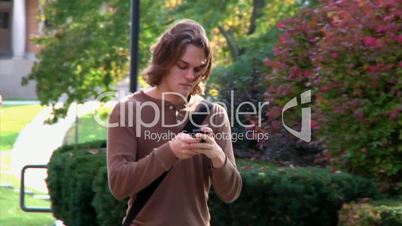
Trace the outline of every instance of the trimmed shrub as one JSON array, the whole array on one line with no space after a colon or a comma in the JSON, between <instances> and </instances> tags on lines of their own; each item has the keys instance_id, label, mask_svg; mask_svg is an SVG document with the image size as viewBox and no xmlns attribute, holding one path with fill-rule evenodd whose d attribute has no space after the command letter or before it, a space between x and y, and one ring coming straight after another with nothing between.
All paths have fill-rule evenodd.
<instances>
[{"instance_id":1,"label":"trimmed shrub","mask_svg":"<svg viewBox=\"0 0 402 226\"><path fill-rule=\"evenodd\" d=\"M375 198L378 194L373 183L361 177L357 177L344 173L332 173L328 170L317 168L277 168L270 165L238 159L238 165L244 181L243 190L239 199L231 204L226 204L219 200L215 194L211 191L209 203L212 219L212 225L278 225L288 226L293 225L337 225L337 212L343 204L365 197ZM72 226L79 225L96 225L109 226L120 225L127 206L127 201L119 202L110 193L107 182L107 171L105 165L105 147L98 143L77 146L75 149L71 146L64 147L54 152L49 165L48 185L55 217L64 221L66 225ZM94 149L91 145L95 145Z\"/></svg>"},{"instance_id":2,"label":"trimmed shrub","mask_svg":"<svg viewBox=\"0 0 402 226\"><path fill-rule=\"evenodd\" d=\"M78 145L64 146L53 153L48 165L48 178L46 179L51 199L53 213L56 218L61 220L67 225L71 226L88 225L97 225L95 219L96 215L95 210L91 204L94 193L92 189L92 182L100 167L104 166L106 162L105 153L105 141L100 142L95 142Z\"/></svg>"},{"instance_id":3,"label":"trimmed shrub","mask_svg":"<svg viewBox=\"0 0 402 226\"><path fill-rule=\"evenodd\" d=\"M93 181L93 191L95 192L95 196L93 198L92 204L96 211L97 215L96 214L97 221L99 226L111 226L120 225L124 216L125 216L125 212L127 208L127 200L123 201L119 201L114 198L111 194L108 186L107 177L107 167L105 166L101 168Z\"/></svg>"},{"instance_id":4,"label":"trimmed shrub","mask_svg":"<svg viewBox=\"0 0 402 226\"><path fill-rule=\"evenodd\" d=\"M358 203L353 202L348 204L344 204L339 212L339 221L338 226L402 226L402 200L400 199L398 200L393 200L392 202L386 201L388 202L383 203L379 201L372 203L366 203L362 202Z\"/></svg>"},{"instance_id":5,"label":"trimmed shrub","mask_svg":"<svg viewBox=\"0 0 402 226\"><path fill-rule=\"evenodd\" d=\"M239 167L242 173L244 184L243 190L240 197L237 201L230 205L221 203L215 195L211 195L210 204L212 219L212 225L227 225L227 222L231 222L231 225L266 225L264 226L289 225L305 226L314 225L336 225L337 221L337 212L341 207L343 203L358 199L364 197L376 197L378 194L374 184L365 178L353 176L346 173L332 173L328 170L317 168L272 168L250 167L245 165Z\"/></svg>"}]
</instances>

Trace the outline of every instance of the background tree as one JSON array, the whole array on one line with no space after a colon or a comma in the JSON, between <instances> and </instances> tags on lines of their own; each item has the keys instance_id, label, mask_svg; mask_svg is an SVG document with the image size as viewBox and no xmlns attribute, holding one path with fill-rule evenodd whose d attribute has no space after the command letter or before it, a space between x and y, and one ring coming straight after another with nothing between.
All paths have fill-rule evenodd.
<instances>
[{"instance_id":1,"label":"background tree","mask_svg":"<svg viewBox=\"0 0 402 226\"><path fill-rule=\"evenodd\" d=\"M130 7L130 1L122 0L97 0L91 1L69 0L60 0L56 1L43 1L44 15L42 15L47 24L44 34L35 40L42 48L37 57L39 61L34 66L30 75L23 79L22 83L26 84L31 80L36 80L37 84L36 91L41 104L53 106L53 118L48 122L55 122L66 115L68 108L72 102L82 103L89 99L94 98L104 92L114 90L116 84L129 74ZM141 27L139 60L140 68L144 66L148 60L150 46L164 29L173 22L168 10L169 2L141 1ZM64 104L56 108L56 103L60 101L60 97L65 97Z\"/></svg>"},{"instance_id":2,"label":"background tree","mask_svg":"<svg viewBox=\"0 0 402 226\"><path fill-rule=\"evenodd\" d=\"M42 49L38 56L39 62L35 64L30 75L23 80L23 85L30 80L36 80L37 84L36 90L38 97L42 104L54 106L59 100L61 96L66 95L65 106L54 110L53 123L59 116L65 116L69 105L75 101L80 103L103 92L111 89L114 82L120 79L128 72L128 50L126 46L129 41L129 28L128 24L129 12L129 1L100 1L59 0L44 2L44 16L48 25L45 30L45 34L37 39Z\"/></svg>"},{"instance_id":3,"label":"background tree","mask_svg":"<svg viewBox=\"0 0 402 226\"><path fill-rule=\"evenodd\" d=\"M114 89L115 84L128 74L129 50L130 1L122 0L97 0L91 1L69 0L60 0L56 1L42 1L45 11L43 17L46 21L45 34L36 40L43 50L38 54L39 62L33 66L32 73L23 80L23 85L32 80L37 80L37 95L42 104L55 106L63 95L66 99L63 106L53 110L53 122L66 115L69 105L73 102L81 103L102 93ZM278 18L291 14L299 3L289 0L284 2L277 0L268 2L261 0L256 1L236 0L213 1L185 0L156 1L145 0L141 2L141 21L140 36L139 69L144 68L150 56L149 46L155 42L159 34L175 21L184 18L191 18L197 20L205 26L212 43L217 65L228 65L239 60L241 56L262 48L265 40L260 38L274 25Z\"/></svg>"},{"instance_id":4,"label":"background tree","mask_svg":"<svg viewBox=\"0 0 402 226\"><path fill-rule=\"evenodd\" d=\"M265 102L265 91L270 82L265 78L265 67L261 59L268 56L273 56L273 48L278 41L279 31L276 25L281 19L293 16L303 7L310 7L318 3L314 1L248 1L249 5L235 5L235 6L247 9L248 14L233 14L227 18L227 22L219 31L225 30L221 36L225 36L224 33L226 31L232 35L236 41L233 45L237 50L237 56L231 58L234 54L230 47L223 47L229 55L224 56L213 72L212 81L208 86L210 94L214 94L217 96L212 100L224 102L229 107L233 100L234 110L241 103L247 101L251 102L257 107L259 102ZM236 154L250 156L250 151L258 151L254 154L263 155L265 156L257 156L266 160L287 160L300 158L300 154L290 154L293 152L306 152L306 148L294 147L297 139L290 140L286 137L270 137L267 141L273 141L268 144L267 142L258 142L253 140L247 139L235 142ZM235 119L233 130L237 133L241 133L245 134L250 129L258 130L258 128L243 128ZM243 105L240 111L251 111L252 109L247 105ZM241 120L243 124L248 124L248 116L243 116ZM271 150L275 150L283 156L274 156ZM265 116L267 109L271 108L271 105L262 109ZM319 151L314 147L313 154ZM230 116L232 109L228 109ZM273 134L270 130L268 134ZM232 99L232 92L234 96Z\"/></svg>"}]
</instances>

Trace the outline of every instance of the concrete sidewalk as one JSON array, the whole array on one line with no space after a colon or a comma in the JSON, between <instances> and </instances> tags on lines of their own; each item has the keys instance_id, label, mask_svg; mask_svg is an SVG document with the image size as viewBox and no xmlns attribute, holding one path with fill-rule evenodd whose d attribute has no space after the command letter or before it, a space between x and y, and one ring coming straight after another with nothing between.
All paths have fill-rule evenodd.
<instances>
[{"instance_id":1,"label":"concrete sidewalk","mask_svg":"<svg viewBox=\"0 0 402 226\"><path fill-rule=\"evenodd\" d=\"M20 131L12 150L12 155L13 173L20 179L22 168L26 165L46 165L51 157L53 151L63 145L64 138L70 127L74 124L76 115L81 116L90 112L96 109L97 103L95 102L88 102L81 105L72 104L69 109L67 115L64 119L60 119L57 123L50 125L44 123L51 113L50 107L47 107L38 114L31 123L27 125L24 129ZM47 176L45 168L42 170L26 170L25 185L28 187L47 193L47 189L45 181L44 181Z\"/></svg>"},{"instance_id":2,"label":"concrete sidewalk","mask_svg":"<svg viewBox=\"0 0 402 226\"><path fill-rule=\"evenodd\" d=\"M76 115L81 116L88 113L93 112L99 107L99 102L95 101L89 101L84 104L77 105L73 103L69 108L67 115L64 119L60 119L56 124L50 125L44 124L44 122L50 115L51 109L48 107L38 114L32 122L22 130L21 130L13 147L12 152L13 172L20 180L22 168L26 165L46 165L48 162L54 150L62 146L63 144L64 138L70 127L74 124ZM47 177L46 170L36 170L34 175L29 174L29 178L26 177L26 186L48 193L46 184L44 180ZM115 94L116 96L114 101L108 101L105 105L114 106L117 100L129 94L129 77L127 77L117 84Z\"/></svg>"}]
</instances>

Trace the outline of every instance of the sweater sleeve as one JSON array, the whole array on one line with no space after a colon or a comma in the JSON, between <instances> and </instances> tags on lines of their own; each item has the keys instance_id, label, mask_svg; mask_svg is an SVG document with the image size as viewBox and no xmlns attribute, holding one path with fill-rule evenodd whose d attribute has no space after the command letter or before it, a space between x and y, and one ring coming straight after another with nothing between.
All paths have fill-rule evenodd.
<instances>
[{"instance_id":1,"label":"sweater sleeve","mask_svg":"<svg viewBox=\"0 0 402 226\"><path fill-rule=\"evenodd\" d=\"M215 139L217 143L222 149L226 156L225 164L219 168L213 168L211 162L210 170L211 168L212 184L215 191L223 202L230 203L236 200L239 196L241 192L242 186L242 179L236 165L234 156L231 136L231 132L230 123L226 112L224 108L218 105L214 105L211 117L215 117L210 120L214 123L213 128L214 126Z\"/></svg>"},{"instance_id":2,"label":"sweater sleeve","mask_svg":"<svg viewBox=\"0 0 402 226\"><path fill-rule=\"evenodd\" d=\"M111 192L115 198L121 200L133 194L135 194L151 183L162 174L169 169L176 163L177 159L171 150L168 142L154 149L146 156L138 161L136 158L138 150L137 139L135 132L135 125L130 127L123 123L128 121L127 117L135 117L135 115L128 116L127 106L127 102L116 104L111 114L109 120L107 147L107 159L108 181L109 187ZM125 120L120 120L122 116L126 118Z\"/></svg>"}]
</instances>

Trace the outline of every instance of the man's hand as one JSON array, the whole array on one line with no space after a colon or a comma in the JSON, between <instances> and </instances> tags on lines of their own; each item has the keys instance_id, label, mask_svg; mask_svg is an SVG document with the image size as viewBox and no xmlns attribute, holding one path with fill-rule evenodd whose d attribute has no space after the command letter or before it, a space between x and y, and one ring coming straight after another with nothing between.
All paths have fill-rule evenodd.
<instances>
[{"instance_id":1,"label":"man's hand","mask_svg":"<svg viewBox=\"0 0 402 226\"><path fill-rule=\"evenodd\" d=\"M195 138L191 137L191 135L183 133L179 133L178 135L174 137L170 142L169 140L169 145L175 156L179 159L187 159L192 157L195 155L199 154L198 152L194 151L191 147L192 142L198 142Z\"/></svg>"},{"instance_id":2,"label":"man's hand","mask_svg":"<svg viewBox=\"0 0 402 226\"><path fill-rule=\"evenodd\" d=\"M219 168L223 166L227 157L221 148L216 142L213 136L213 130L208 127L204 127L200 130L204 133L198 133L195 135L196 139L192 140L190 140L190 149L195 152L198 153L206 155L212 162L214 168Z\"/></svg>"}]
</instances>

